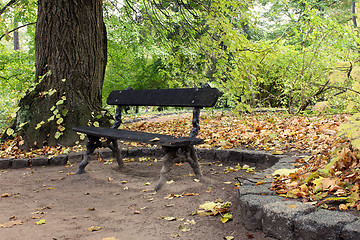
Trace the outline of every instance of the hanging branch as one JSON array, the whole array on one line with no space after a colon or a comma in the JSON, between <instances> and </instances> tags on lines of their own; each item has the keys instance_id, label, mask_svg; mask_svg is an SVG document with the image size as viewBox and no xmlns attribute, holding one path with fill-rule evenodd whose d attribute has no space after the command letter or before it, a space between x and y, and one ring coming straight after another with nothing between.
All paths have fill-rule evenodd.
<instances>
[{"instance_id":1,"label":"hanging branch","mask_svg":"<svg viewBox=\"0 0 360 240\"><path fill-rule=\"evenodd\" d=\"M7 8L11 7L13 5L18 1L20 0L12 0L6 4L0 11L0 17L7 9Z\"/></svg>"},{"instance_id":2,"label":"hanging branch","mask_svg":"<svg viewBox=\"0 0 360 240\"><path fill-rule=\"evenodd\" d=\"M0 40L7 35L21 28L31 25L36 24L36 22L31 22L33 23L29 23L18 27L13 29L5 34L3 34L0 38Z\"/></svg>"}]
</instances>

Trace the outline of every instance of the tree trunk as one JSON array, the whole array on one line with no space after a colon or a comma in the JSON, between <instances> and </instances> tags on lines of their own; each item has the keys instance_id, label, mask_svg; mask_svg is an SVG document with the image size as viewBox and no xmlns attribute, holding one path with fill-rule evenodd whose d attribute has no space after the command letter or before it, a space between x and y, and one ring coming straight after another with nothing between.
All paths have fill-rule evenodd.
<instances>
[{"instance_id":1,"label":"tree trunk","mask_svg":"<svg viewBox=\"0 0 360 240\"><path fill-rule=\"evenodd\" d=\"M17 29L16 32L15 30L13 35L14 41L14 49L15 51L20 50L20 46L19 33ZM18 22L15 21L15 27L18 27Z\"/></svg>"},{"instance_id":2,"label":"tree trunk","mask_svg":"<svg viewBox=\"0 0 360 240\"><path fill-rule=\"evenodd\" d=\"M17 115L17 126L26 123L21 132L27 146L30 147L48 145L52 146L57 144L64 145L72 145L79 137L70 129L74 126L85 125L102 111L102 89L107 58L107 44L106 31L103 19L102 0L38 0L38 15L35 38L36 70L36 80L37 84L34 90L30 91L20 102L20 109Z\"/></svg>"}]
</instances>

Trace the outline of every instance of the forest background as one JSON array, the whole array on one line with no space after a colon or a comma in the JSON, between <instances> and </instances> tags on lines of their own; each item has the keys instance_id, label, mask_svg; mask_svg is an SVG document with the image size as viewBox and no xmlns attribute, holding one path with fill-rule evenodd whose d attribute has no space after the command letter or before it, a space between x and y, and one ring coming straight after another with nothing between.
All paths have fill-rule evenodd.
<instances>
[{"instance_id":1,"label":"forest background","mask_svg":"<svg viewBox=\"0 0 360 240\"><path fill-rule=\"evenodd\" d=\"M286 110L290 114L303 115L345 113L351 114L348 120L340 125L338 132L351 141L347 148L351 150L360 148L360 84L359 31L358 27L359 1L353 0L285 0L255 1L219 0L208 1L156 0L134 1L111 1L103 1L103 16L107 32L107 63L102 91L103 103L111 90L124 89L130 86L136 89L187 87L194 87L207 83L220 89L223 93L220 107L226 107L236 111L252 112L256 108L278 108ZM35 81L35 41L38 1L32 0L1 1L0 45L0 131L3 137L16 137L27 123L16 121L20 100L33 90L42 79ZM63 124L68 110L62 109L48 119L56 128L51 137L60 142L66 129ZM53 103L55 110L67 100L63 95ZM52 96L58 89L48 89L42 96ZM358 197L358 188L339 196L348 198L355 191ZM46 123L39 121L35 129L39 129ZM95 116L90 124L99 125ZM319 174L305 181L319 179ZM359 201L351 199L352 207ZM336 173L333 169L324 174ZM46 78L52 72L48 72L42 77Z\"/></svg>"}]
</instances>

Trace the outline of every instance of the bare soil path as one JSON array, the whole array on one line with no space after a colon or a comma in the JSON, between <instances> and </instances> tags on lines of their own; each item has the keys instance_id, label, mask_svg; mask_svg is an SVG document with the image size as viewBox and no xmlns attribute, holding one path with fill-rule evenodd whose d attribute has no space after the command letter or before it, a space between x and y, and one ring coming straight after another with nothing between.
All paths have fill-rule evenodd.
<instances>
[{"instance_id":1,"label":"bare soil path","mask_svg":"<svg viewBox=\"0 0 360 240\"><path fill-rule=\"evenodd\" d=\"M0 226L0 240L39 239L59 240L68 239L102 240L107 238L121 240L162 240L173 239L192 240L196 239L213 240L219 240L231 235L236 239L272 239L264 236L262 232L248 232L242 225L237 214L237 191L235 187L235 177L245 173L238 172L224 173L224 169L228 166L235 166L237 163L222 163L201 159L205 182L195 182L189 164L174 166L172 181L165 185L158 193L154 194L153 189L158 179L161 163L152 159L135 159L126 163L124 169L120 170L115 163L91 161L87 168L87 173L80 175L73 175L77 168L77 163L69 167L59 166L35 167L28 169L11 169L0 171ZM189 214L198 210L200 205L208 201L220 200L231 203L230 212L234 215L234 219L226 223L222 223L219 216L212 216L202 217ZM167 221L167 217L177 218L172 221ZM172 200L170 194L175 194Z\"/></svg>"}]
</instances>

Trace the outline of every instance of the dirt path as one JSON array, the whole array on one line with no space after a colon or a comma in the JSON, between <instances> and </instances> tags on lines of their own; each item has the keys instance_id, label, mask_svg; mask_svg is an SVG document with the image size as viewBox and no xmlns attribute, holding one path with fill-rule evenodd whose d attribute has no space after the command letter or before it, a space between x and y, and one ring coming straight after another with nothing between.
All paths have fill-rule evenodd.
<instances>
[{"instance_id":1,"label":"dirt path","mask_svg":"<svg viewBox=\"0 0 360 240\"><path fill-rule=\"evenodd\" d=\"M237 172L224 174L225 164L202 160L202 168L205 178L205 182L197 182L193 180L191 169L188 164L174 167L172 171L174 175L172 184L167 184L155 195L152 190L158 179L161 163L150 160L144 161L135 160L127 163L125 169L119 170L115 164L106 164L102 162L92 161L89 165L85 174L79 175L72 175L76 170L77 166L59 166L37 167L29 169L11 169L0 172L0 212L0 240L39 239L59 240L64 239L89 239L100 240L106 238L121 240L130 240L195 239L215 240L223 239L227 236L232 236L236 239L268 239L260 232L250 232L243 228L237 217L237 193L234 187L236 177L243 173ZM234 214L234 220L224 224L220 220L220 216L212 216L202 217L189 214L198 210L199 204L219 199L232 202L230 211ZM171 194L181 194L184 193L192 194L196 196L185 196L166 199ZM89 231L89 228L97 226L102 228L97 231ZM162 217L177 217L172 221L167 221ZM45 224L35 224L41 220L45 220ZM234 166L235 162L226 164Z\"/></svg>"}]
</instances>

